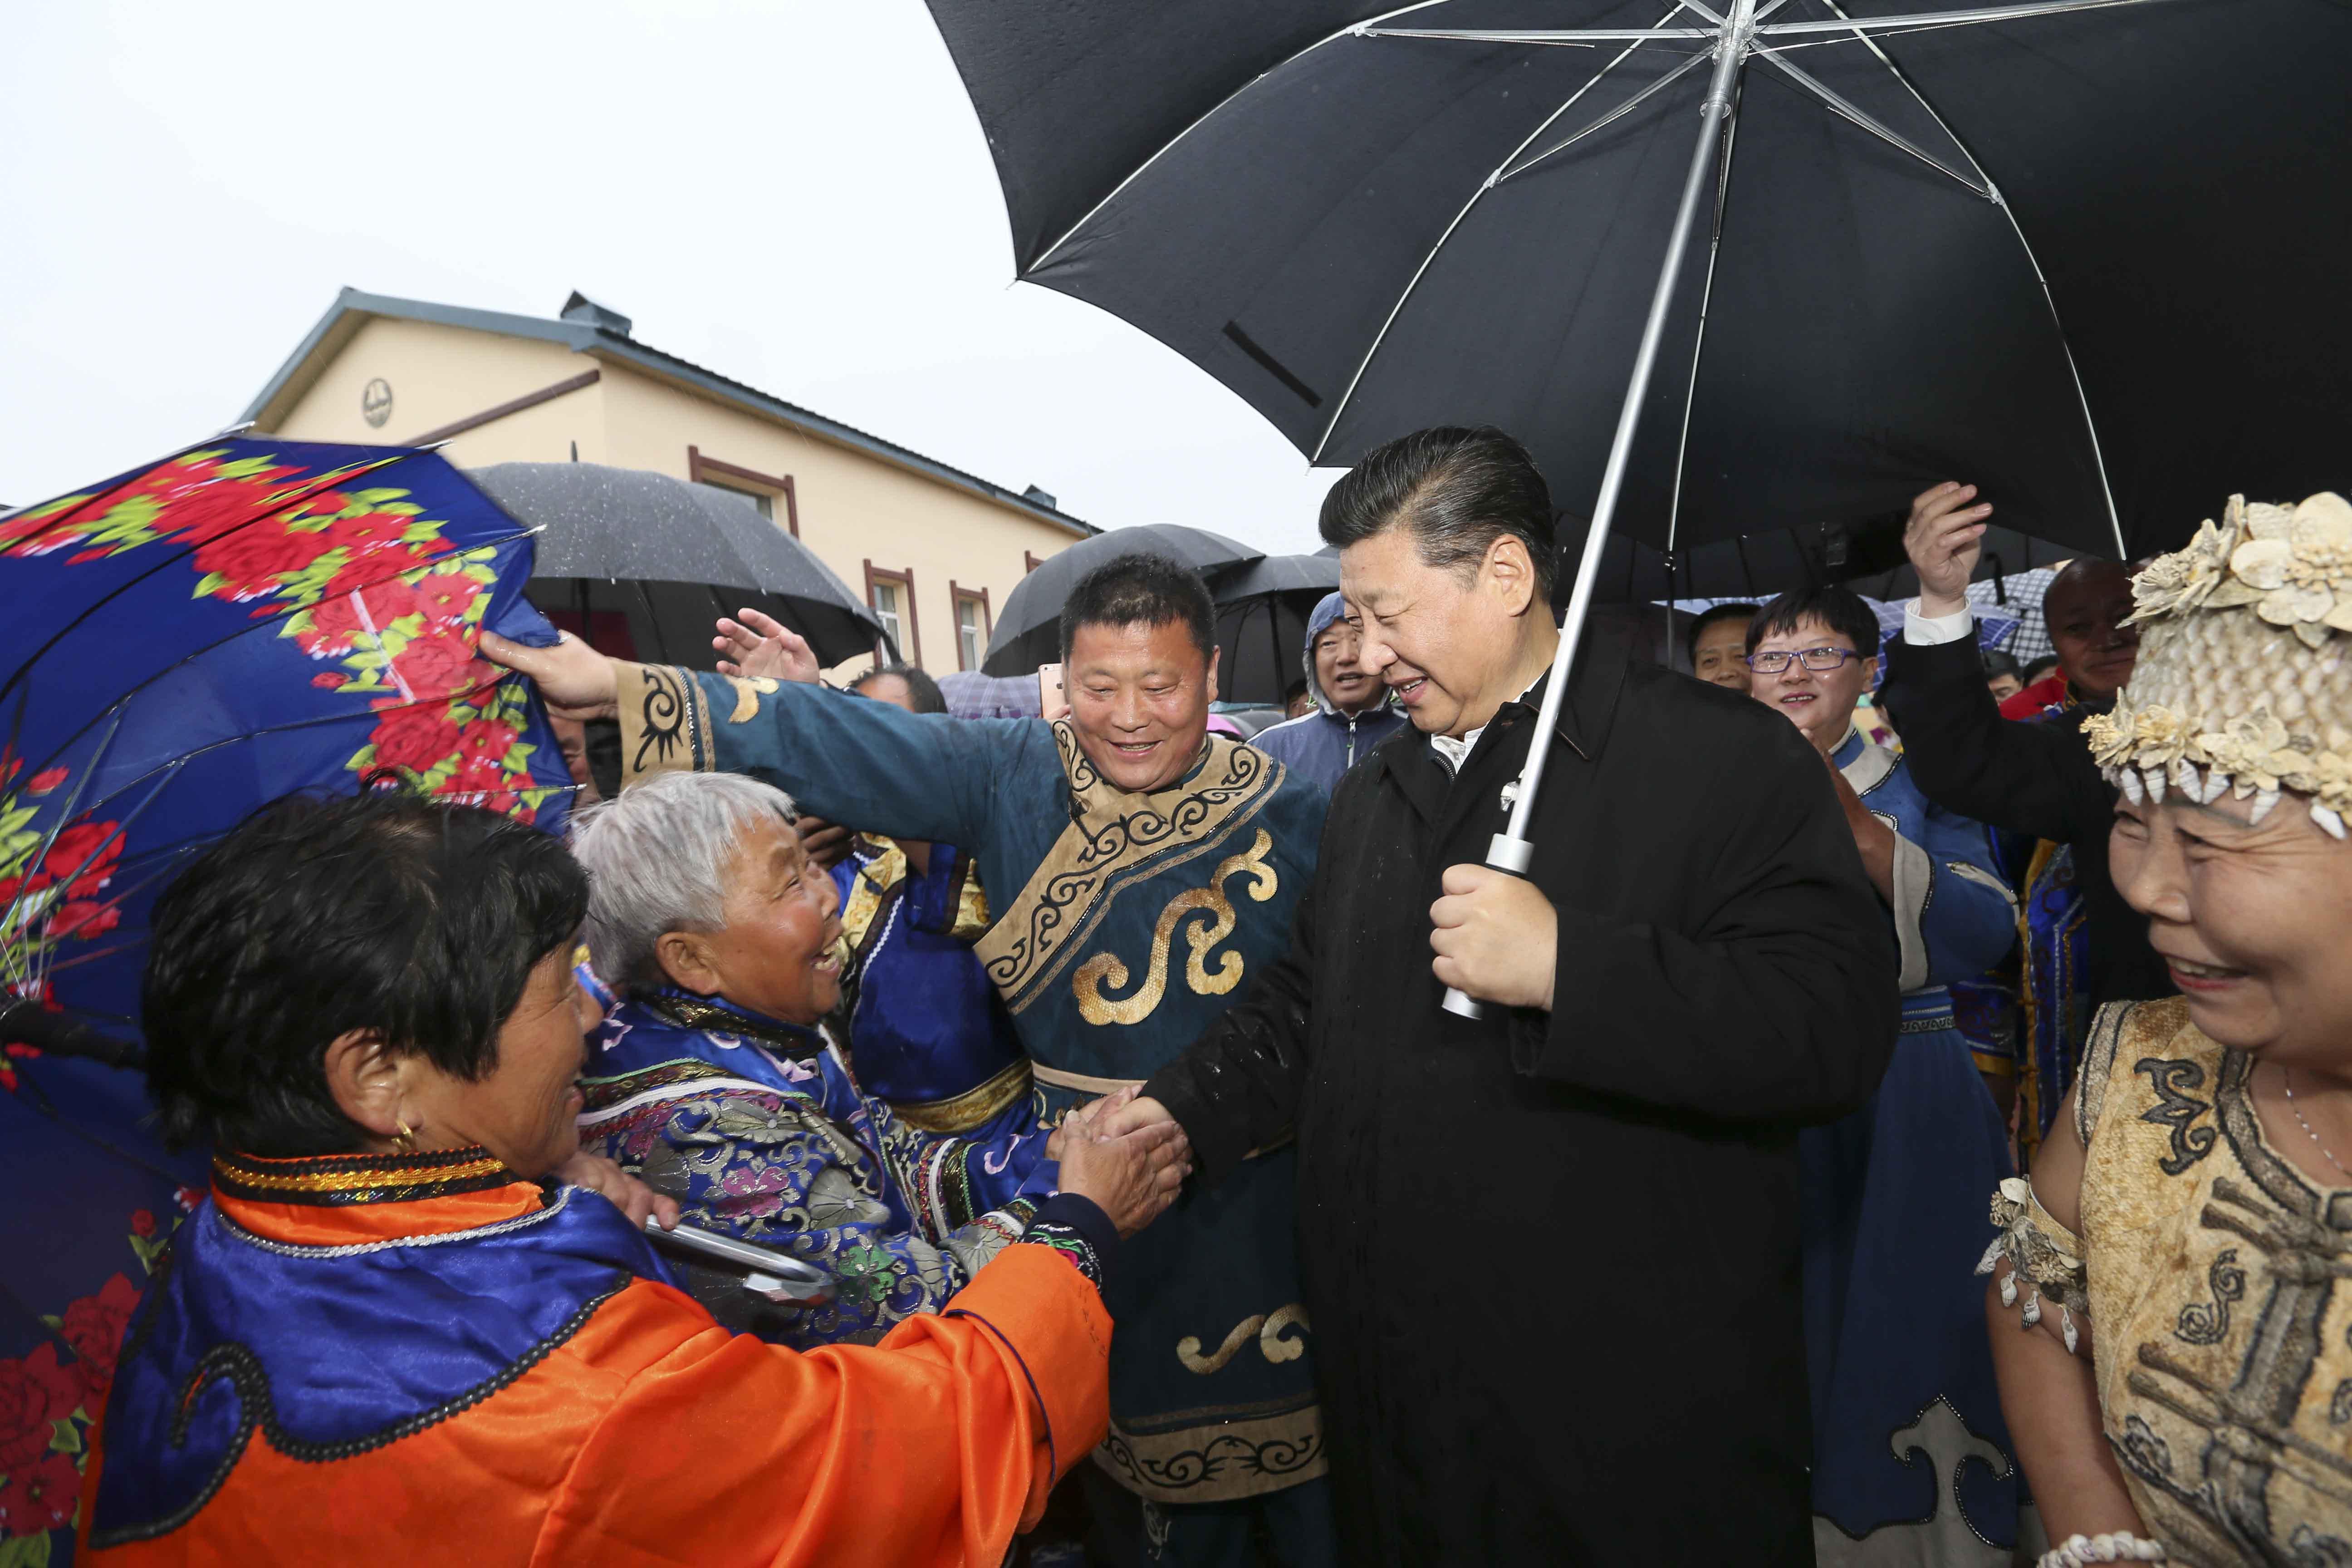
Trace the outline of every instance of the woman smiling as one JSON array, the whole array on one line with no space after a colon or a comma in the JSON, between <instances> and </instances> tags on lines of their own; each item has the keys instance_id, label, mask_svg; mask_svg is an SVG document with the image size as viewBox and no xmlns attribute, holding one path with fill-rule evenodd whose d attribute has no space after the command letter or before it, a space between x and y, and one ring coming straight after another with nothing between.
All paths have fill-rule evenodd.
<instances>
[{"instance_id":1,"label":"woman smiling","mask_svg":"<svg viewBox=\"0 0 2352 1568\"><path fill-rule=\"evenodd\" d=\"M2116 887L2142 915L2182 994L2101 1011L2077 1081L2027 1182L2004 1183L1994 1211L2007 1231L1989 1260L1995 1352L2012 1432L2052 1535L2059 1561L2352 1562L2352 858L2343 817L2352 807L2352 505L2326 493L2292 509L2232 500L2221 527L2208 521L2187 549L2157 561L2135 581L2140 658L2113 711L2084 725L2120 795L2111 846Z\"/></svg>"}]
</instances>

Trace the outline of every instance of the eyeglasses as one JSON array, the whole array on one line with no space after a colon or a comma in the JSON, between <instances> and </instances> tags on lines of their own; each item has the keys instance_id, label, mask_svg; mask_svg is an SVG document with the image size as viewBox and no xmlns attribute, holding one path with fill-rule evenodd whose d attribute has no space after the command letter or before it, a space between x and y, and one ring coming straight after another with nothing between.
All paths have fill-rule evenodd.
<instances>
[{"instance_id":1,"label":"eyeglasses","mask_svg":"<svg viewBox=\"0 0 2352 1568\"><path fill-rule=\"evenodd\" d=\"M1866 657L1853 650L1826 647L1817 647L1798 651L1774 650L1748 656L1744 661L1751 670L1762 674L1776 674L1786 670L1792 659L1800 660L1806 670L1819 672L1838 670L1845 661Z\"/></svg>"}]
</instances>

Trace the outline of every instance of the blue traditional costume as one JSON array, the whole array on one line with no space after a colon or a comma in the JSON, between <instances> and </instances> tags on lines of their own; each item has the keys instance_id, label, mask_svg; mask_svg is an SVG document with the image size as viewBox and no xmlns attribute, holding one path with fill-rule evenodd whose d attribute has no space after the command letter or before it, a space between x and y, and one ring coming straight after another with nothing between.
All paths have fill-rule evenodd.
<instances>
[{"instance_id":1,"label":"blue traditional costume","mask_svg":"<svg viewBox=\"0 0 2352 1568\"><path fill-rule=\"evenodd\" d=\"M1212 733L1183 779L1150 795L1123 792L1096 773L1067 721L961 721L843 698L816 686L619 665L623 762L630 777L659 769L730 770L768 780L820 816L963 848L1003 902L975 949L1016 1026L1052 1114L1141 1079L1177 1057L1287 945L1294 905L1311 875L1325 802L1265 754ZM1270 1149L1212 1191L1194 1192L1126 1245L1108 1304L1118 1327L1112 1368L1112 1427L1097 1464L1148 1504L1230 1503L1294 1488L1327 1471L1296 1262L1293 1150Z\"/></svg>"},{"instance_id":2,"label":"blue traditional costume","mask_svg":"<svg viewBox=\"0 0 2352 1568\"><path fill-rule=\"evenodd\" d=\"M849 1017L849 1057L860 1086L888 1104L899 1121L929 1132L960 1135L981 1142L1027 1129L1043 1109L1034 1099L1032 1073L1011 1018L971 946L992 922L988 904L973 859L949 844L930 844L925 868L916 870L905 847L889 838L860 834L833 871L847 955L843 982Z\"/></svg>"},{"instance_id":3,"label":"blue traditional costume","mask_svg":"<svg viewBox=\"0 0 2352 1568\"><path fill-rule=\"evenodd\" d=\"M1988 970L2014 938L2014 905L1993 867L1986 828L1928 803L1895 754L1851 731L1831 758L1871 814L1896 834L1890 912L1900 954L1903 1016L1894 1058L1872 1103L1841 1121L1800 1134L1804 1185L1805 1321L1814 1433L1813 1495L1818 1556L1822 1564L2004 1564L2016 1541L2019 1479L2000 1406L1974 1267L1989 1237L1981 1186L2010 1173L2006 1130L1955 1019L1947 984Z\"/></svg>"},{"instance_id":4,"label":"blue traditional costume","mask_svg":"<svg viewBox=\"0 0 2352 1568\"><path fill-rule=\"evenodd\" d=\"M743 1289L742 1272L688 1264L679 1269L689 1288L723 1324L803 1350L833 1342L874 1342L908 1317L938 1310L988 1260L1022 1235L1059 1179L1057 1164L1042 1158L1048 1133L1034 1118L992 1140L937 1136L910 1126L862 1092L835 1046L820 1034L682 993L663 990L623 1003L595 1032L584 1080L582 1142L679 1199L684 1222L786 1251L827 1271L835 1285L831 1301L775 1303Z\"/></svg>"}]
</instances>

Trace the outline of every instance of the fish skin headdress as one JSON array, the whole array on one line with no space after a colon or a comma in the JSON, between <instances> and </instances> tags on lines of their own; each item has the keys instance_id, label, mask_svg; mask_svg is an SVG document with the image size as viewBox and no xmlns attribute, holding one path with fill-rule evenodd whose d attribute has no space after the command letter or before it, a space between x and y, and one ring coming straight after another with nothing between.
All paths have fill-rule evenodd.
<instances>
[{"instance_id":1,"label":"fish skin headdress","mask_svg":"<svg viewBox=\"0 0 2352 1568\"><path fill-rule=\"evenodd\" d=\"M2227 792L2254 799L2253 821L2260 822L2287 791L2305 799L2313 820L2339 839L2352 813L2352 503L2331 490L2290 507L2231 498L2220 523L2207 519L2186 548L2158 558L2132 579L2136 610L2127 623L2144 626L2135 671L2108 713L2090 716L2082 726L2105 775L2136 802L2176 789L2204 804Z\"/></svg>"}]
</instances>

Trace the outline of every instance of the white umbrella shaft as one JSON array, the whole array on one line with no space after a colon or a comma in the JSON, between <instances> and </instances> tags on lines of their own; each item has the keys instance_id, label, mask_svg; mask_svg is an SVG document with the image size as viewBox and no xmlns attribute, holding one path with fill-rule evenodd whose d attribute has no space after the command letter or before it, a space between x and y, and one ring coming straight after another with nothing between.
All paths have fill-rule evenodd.
<instances>
[{"instance_id":1,"label":"white umbrella shaft","mask_svg":"<svg viewBox=\"0 0 2352 1568\"><path fill-rule=\"evenodd\" d=\"M1560 637L1507 832L1491 838L1486 864L1517 876L1524 874L1533 857L1528 837L1536 801L1576 652L1579 647L1664 328L1701 200L1710 182L1725 124L1734 111L1733 88L1752 40L1755 0L1736 0L1718 32L1715 63L1701 112L1702 122L1611 447L1576 577L1560 627ZM1445 1010L1471 1019L1481 1016L1482 1005L1458 989L1448 988Z\"/></svg>"}]
</instances>

